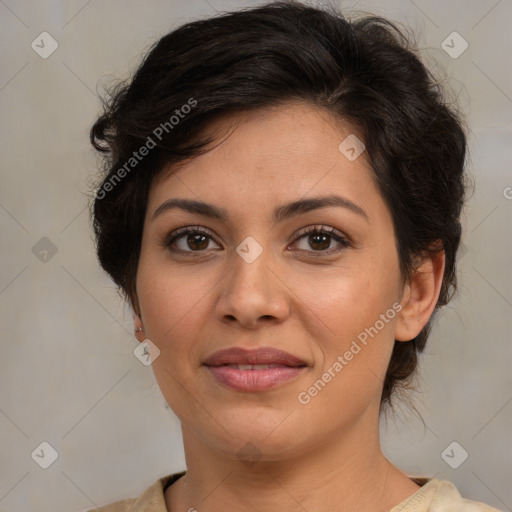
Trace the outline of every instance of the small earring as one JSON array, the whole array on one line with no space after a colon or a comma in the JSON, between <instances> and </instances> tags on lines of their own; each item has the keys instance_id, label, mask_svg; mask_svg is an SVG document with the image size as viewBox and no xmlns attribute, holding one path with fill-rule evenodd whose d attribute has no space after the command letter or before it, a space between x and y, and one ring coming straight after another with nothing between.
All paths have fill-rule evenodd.
<instances>
[{"instance_id":1,"label":"small earring","mask_svg":"<svg viewBox=\"0 0 512 512\"><path fill-rule=\"evenodd\" d=\"M133 330L136 332L140 332L144 330L143 327L138 327Z\"/></svg>"}]
</instances>

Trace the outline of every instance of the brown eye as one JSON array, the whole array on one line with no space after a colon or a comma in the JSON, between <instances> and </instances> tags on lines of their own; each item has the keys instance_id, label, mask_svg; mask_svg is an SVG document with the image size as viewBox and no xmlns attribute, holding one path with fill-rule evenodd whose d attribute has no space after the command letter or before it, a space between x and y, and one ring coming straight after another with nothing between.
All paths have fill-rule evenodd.
<instances>
[{"instance_id":1,"label":"brown eye","mask_svg":"<svg viewBox=\"0 0 512 512\"><path fill-rule=\"evenodd\" d=\"M188 248L195 250L203 250L207 248L209 244L208 236L201 234L188 234L185 239Z\"/></svg>"},{"instance_id":2,"label":"brown eye","mask_svg":"<svg viewBox=\"0 0 512 512\"><path fill-rule=\"evenodd\" d=\"M324 250L328 249L331 243L331 236L324 234L309 234L308 237L308 242L313 249L318 250Z\"/></svg>"},{"instance_id":3,"label":"brown eye","mask_svg":"<svg viewBox=\"0 0 512 512\"><path fill-rule=\"evenodd\" d=\"M295 243L304 241L303 246L298 248L299 251L318 252L325 254L331 254L336 253L349 246L350 244L344 236L333 228L322 226L315 226L312 228L306 228L299 233ZM330 251L328 250L333 242L338 244L338 248Z\"/></svg>"},{"instance_id":4,"label":"brown eye","mask_svg":"<svg viewBox=\"0 0 512 512\"><path fill-rule=\"evenodd\" d=\"M203 228L198 226L196 227L184 227L171 233L165 242L165 246L171 250L179 252L203 252L207 250L211 242L215 243L210 233Z\"/></svg>"}]
</instances>

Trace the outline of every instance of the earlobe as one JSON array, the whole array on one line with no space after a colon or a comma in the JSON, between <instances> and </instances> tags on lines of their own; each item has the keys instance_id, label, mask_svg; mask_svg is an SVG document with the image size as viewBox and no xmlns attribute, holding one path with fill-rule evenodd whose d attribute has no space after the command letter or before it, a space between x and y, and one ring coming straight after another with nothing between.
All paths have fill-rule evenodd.
<instances>
[{"instance_id":1,"label":"earlobe","mask_svg":"<svg viewBox=\"0 0 512 512\"><path fill-rule=\"evenodd\" d=\"M419 334L430 318L434 310L437 303L443 279L445 264L445 252L441 249L434 253L426 255L419 266L413 272L411 279L404 289L401 301L402 309L397 316L395 327L395 340L400 341L409 341L415 338Z\"/></svg>"},{"instance_id":2,"label":"earlobe","mask_svg":"<svg viewBox=\"0 0 512 512\"><path fill-rule=\"evenodd\" d=\"M137 339L140 342L144 341L146 337L142 321L139 315L134 310L133 312L133 318L134 332Z\"/></svg>"}]
</instances>

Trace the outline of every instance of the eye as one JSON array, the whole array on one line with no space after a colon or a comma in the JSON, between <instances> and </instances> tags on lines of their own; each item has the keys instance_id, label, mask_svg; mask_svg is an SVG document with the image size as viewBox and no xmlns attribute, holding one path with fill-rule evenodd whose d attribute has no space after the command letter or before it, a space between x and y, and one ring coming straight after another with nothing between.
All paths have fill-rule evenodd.
<instances>
[{"instance_id":1,"label":"eye","mask_svg":"<svg viewBox=\"0 0 512 512\"><path fill-rule=\"evenodd\" d=\"M172 251L177 252L203 252L209 248L210 241L213 241L211 233L200 226L188 226L179 229L171 233L164 242L164 245ZM173 247L177 245L177 249Z\"/></svg>"},{"instance_id":2,"label":"eye","mask_svg":"<svg viewBox=\"0 0 512 512\"><path fill-rule=\"evenodd\" d=\"M345 236L334 228L320 225L321 226L313 226L302 229L296 234L297 238L294 243L300 242L304 242L304 247L299 247L298 251L303 251L321 253L317 256L334 254L339 252L350 245L350 243ZM339 246L337 249L331 250L328 251L333 241L337 242Z\"/></svg>"},{"instance_id":3,"label":"eye","mask_svg":"<svg viewBox=\"0 0 512 512\"><path fill-rule=\"evenodd\" d=\"M299 247L298 251L313 253L321 253L317 256L336 254L351 244L345 236L334 228L320 225L304 228L295 234L296 238L294 243L303 242L305 247ZM210 231L200 226L185 226L173 232L165 239L164 246L173 252L190 253L205 252L210 249L210 241L218 246L213 250L221 249L213 239ZM333 241L338 243L338 248L332 251L331 244Z\"/></svg>"}]
</instances>

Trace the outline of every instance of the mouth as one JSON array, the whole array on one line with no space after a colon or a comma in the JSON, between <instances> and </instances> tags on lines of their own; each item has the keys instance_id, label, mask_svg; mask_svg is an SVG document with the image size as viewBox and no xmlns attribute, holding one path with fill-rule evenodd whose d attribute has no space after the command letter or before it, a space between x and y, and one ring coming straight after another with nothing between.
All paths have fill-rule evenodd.
<instances>
[{"instance_id":1,"label":"mouth","mask_svg":"<svg viewBox=\"0 0 512 512\"><path fill-rule=\"evenodd\" d=\"M257 370L257 371L275 368L278 367L287 367L287 365L279 364L229 364L225 365L220 365L222 366L226 366L230 368L234 368L240 370Z\"/></svg>"},{"instance_id":2,"label":"mouth","mask_svg":"<svg viewBox=\"0 0 512 512\"><path fill-rule=\"evenodd\" d=\"M266 347L250 350L239 347L217 351L207 358L203 363L217 382L230 388L246 392L255 392L267 390L286 383L298 377L308 366L305 361L286 352L270 347Z\"/></svg>"}]
</instances>

